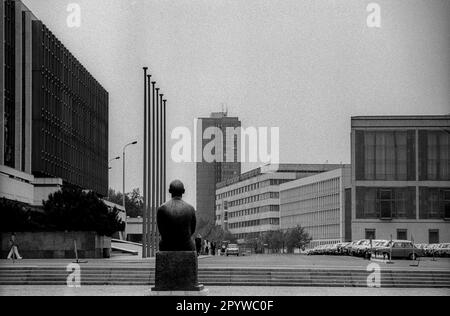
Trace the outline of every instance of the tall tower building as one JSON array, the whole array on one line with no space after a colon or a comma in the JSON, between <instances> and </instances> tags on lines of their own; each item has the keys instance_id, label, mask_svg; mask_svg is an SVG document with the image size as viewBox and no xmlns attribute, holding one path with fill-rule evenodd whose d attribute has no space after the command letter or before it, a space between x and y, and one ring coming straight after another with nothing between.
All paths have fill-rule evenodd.
<instances>
[{"instance_id":1,"label":"tall tower building","mask_svg":"<svg viewBox=\"0 0 450 316\"><path fill-rule=\"evenodd\" d=\"M201 153L197 154L196 185L197 219L215 223L215 198L216 184L240 175L241 171L241 165L239 153L240 139L239 140L241 121L236 117L229 117L226 112L211 113L210 117L198 119L198 129L201 134L198 143L201 144ZM204 151L209 152L223 159L216 159L212 161L203 155ZM214 131L219 132L221 136L215 135Z\"/></svg>"}]
</instances>

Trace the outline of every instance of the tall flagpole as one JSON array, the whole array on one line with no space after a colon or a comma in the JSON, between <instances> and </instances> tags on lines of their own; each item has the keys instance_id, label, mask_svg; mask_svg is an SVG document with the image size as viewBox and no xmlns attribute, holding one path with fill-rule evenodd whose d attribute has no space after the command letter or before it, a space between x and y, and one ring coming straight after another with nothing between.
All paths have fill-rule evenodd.
<instances>
[{"instance_id":1,"label":"tall flagpole","mask_svg":"<svg viewBox=\"0 0 450 316\"><path fill-rule=\"evenodd\" d=\"M160 163L161 165L160 158L160 112L159 107L160 93L159 95L160 88L156 88L156 144L155 142L156 150L156 173L155 177L156 185L156 204L155 213L160 204ZM157 225L155 225L154 235L155 241L155 249L158 249L158 243L157 245L158 237L158 232Z\"/></svg>"},{"instance_id":2,"label":"tall flagpole","mask_svg":"<svg viewBox=\"0 0 450 316\"><path fill-rule=\"evenodd\" d=\"M151 235L152 229L153 199L152 195L153 185L152 181L153 173L152 168L153 160L152 156L153 152L153 143L152 139L153 135L153 125L152 105L151 90L151 76L148 76L147 84L148 92L148 101L149 105L148 110L147 117L149 124L152 124L148 128L149 135L148 140L148 168L147 177L148 181L147 192L148 199L147 226L147 234L145 237L147 240L147 256L152 258L152 240Z\"/></svg>"},{"instance_id":3,"label":"tall flagpole","mask_svg":"<svg viewBox=\"0 0 450 316\"><path fill-rule=\"evenodd\" d=\"M159 148L158 152L159 158L159 177L158 181L159 191L159 205L163 204L164 202L163 196L164 192L163 181L162 182L163 176L163 164L164 166L163 157L163 102L162 102L164 94L160 94L159 97L159 136L158 144ZM158 228L156 229L157 233L156 237L157 243L159 247L159 232ZM158 247L156 248L159 249Z\"/></svg>"},{"instance_id":4,"label":"tall flagpole","mask_svg":"<svg viewBox=\"0 0 450 316\"><path fill-rule=\"evenodd\" d=\"M163 202L167 201L166 200L166 196L167 192L166 183L167 160L166 155L166 133L167 129L166 114L166 101L168 100L163 100L163 147L162 151L163 157L163 179L162 183L163 193Z\"/></svg>"},{"instance_id":5,"label":"tall flagpole","mask_svg":"<svg viewBox=\"0 0 450 316\"><path fill-rule=\"evenodd\" d=\"M147 128L148 124L147 117L147 73L148 67L143 67L144 73L144 146L143 169L144 169L143 176L143 209L142 244L142 258L147 258L147 238L146 240L147 232L147 211L148 207L147 202L147 157Z\"/></svg>"},{"instance_id":6,"label":"tall flagpole","mask_svg":"<svg viewBox=\"0 0 450 316\"><path fill-rule=\"evenodd\" d=\"M156 142L155 134L156 130L155 129L156 122L155 117L156 119L155 105L156 99L155 95L156 91L155 90L155 86L156 82L154 80L152 83L152 89L153 93L152 98L152 153L152 166L151 181L152 183L151 198L152 203L151 212L151 256L154 257L155 255L155 238L156 216L156 200L155 202L156 194L156 183L155 178L156 170L156 163L155 140Z\"/></svg>"}]
</instances>

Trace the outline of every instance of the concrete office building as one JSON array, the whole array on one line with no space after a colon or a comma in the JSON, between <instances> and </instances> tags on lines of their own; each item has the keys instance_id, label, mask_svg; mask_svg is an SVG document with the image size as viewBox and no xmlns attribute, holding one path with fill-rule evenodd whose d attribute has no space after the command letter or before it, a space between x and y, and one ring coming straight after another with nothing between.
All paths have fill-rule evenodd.
<instances>
[{"instance_id":1,"label":"concrete office building","mask_svg":"<svg viewBox=\"0 0 450 316\"><path fill-rule=\"evenodd\" d=\"M223 229L231 232L240 242L257 237L262 233L280 228L280 185L284 183L342 167L339 165L322 165L300 164L281 164L279 165L268 165L252 170L230 180L222 182L217 185L216 196L216 225L222 226Z\"/></svg>"},{"instance_id":2,"label":"concrete office building","mask_svg":"<svg viewBox=\"0 0 450 316\"><path fill-rule=\"evenodd\" d=\"M93 190L101 195L106 195L108 187L108 94L100 85L42 22L38 20L20 0L0 0L0 173L0 196L38 206L51 193L55 192L64 184L70 184L85 189Z\"/></svg>"},{"instance_id":3,"label":"concrete office building","mask_svg":"<svg viewBox=\"0 0 450 316\"><path fill-rule=\"evenodd\" d=\"M212 113L210 117L206 118L199 118L198 121L199 136L201 136L200 145L201 152L197 153L198 161L196 165L196 206L198 219L214 223L215 213L215 206L216 184L220 182L240 175L241 171L241 164L239 154L240 139L237 135L241 134L228 133L226 128L231 128L235 129L241 127L241 123L237 117L229 117L226 112L220 112L216 113ZM222 150L221 156L223 157L223 161L217 161L211 162L206 160L203 154L203 151L207 145L214 145L215 150ZM204 132L212 128L216 128L221 131L223 139L211 137ZM226 161L227 153L233 153L234 161Z\"/></svg>"},{"instance_id":4,"label":"concrete office building","mask_svg":"<svg viewBox=\"0 0 450 316\"><path fill-rule=\"evenodd\" d=\"M393 116L353 117L351 121L352 187L352 239L372 238L377 239L413 239L418 243L450 242L450 115L445 116Z\"/></svg>"},{"instance_id":5,"label":"concrete office building","mask_svg":"<svg viewBox=\"0 0 450 316\"><path fill-rule=\"evenodd\" d=\"M332 244L351 240L351 201L350 197L351 185L351 169L349 165L345 165L338 169L303 178L285 183L280 185L280 227L283 231L300 225L313 237L309 247L314 247L325 244Z\"/></svg>"}]
</instances>

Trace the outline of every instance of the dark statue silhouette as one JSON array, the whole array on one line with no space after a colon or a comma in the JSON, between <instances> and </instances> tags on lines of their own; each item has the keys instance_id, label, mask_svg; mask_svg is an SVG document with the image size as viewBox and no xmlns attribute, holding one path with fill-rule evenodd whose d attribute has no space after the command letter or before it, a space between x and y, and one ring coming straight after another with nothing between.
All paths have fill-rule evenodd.
<instances>
[{"instance_id":1,"label":"dark statue silhouette","mask_svg":"<svg viewBox=\"0 0 450 316\"><path fill-rule=\"evenodd\" d=\"M161 236L160 247L160 251L194 251L196 250L194 242L192 238L196 228L196 220L195 209L190 205L182 200L182 196L185 192L184 186L182 182L177 179L170 184L169 192L172 196L172 199L158 208L157 213L157 224Z\"/></svg>"}]
</instances>

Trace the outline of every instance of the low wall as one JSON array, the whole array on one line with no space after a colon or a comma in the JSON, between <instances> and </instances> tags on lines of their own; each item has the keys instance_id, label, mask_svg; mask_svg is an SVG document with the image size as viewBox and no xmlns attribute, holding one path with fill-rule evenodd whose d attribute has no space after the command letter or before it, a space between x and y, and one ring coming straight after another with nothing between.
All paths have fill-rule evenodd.
<instances>
[{"instance_id":1,"label":"low wall","mask_svg":"<svg viewBox=\"0 0 450 316\"><path fill-rule=\"evenodd\" d=\"M94 232L25 232L21 233L16 233L16 240L20 255L25 259L75 259L74 244L75 239L77 246L78 257L83 259L88 258L100 258L109 257L111 248L111 237L99 236ZM9 245L10 233L1 233L1 258L6 258L9 252Z\"/></svg>"}]
</instances>

